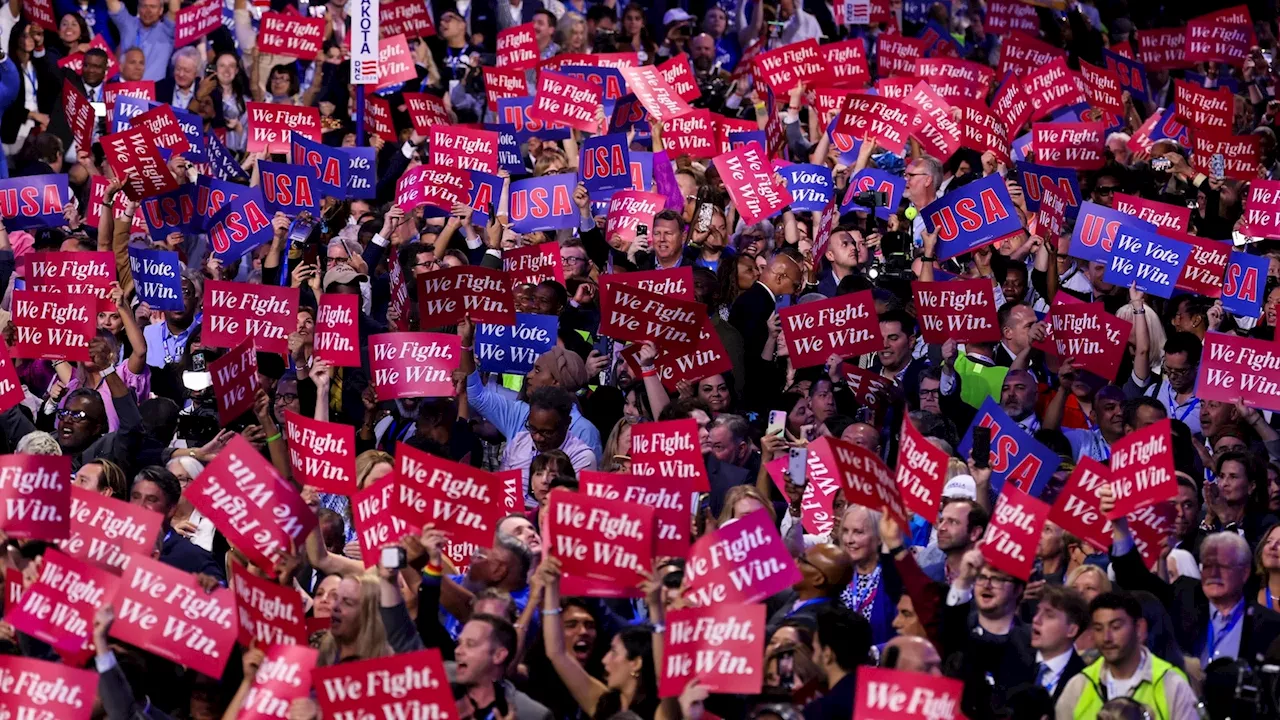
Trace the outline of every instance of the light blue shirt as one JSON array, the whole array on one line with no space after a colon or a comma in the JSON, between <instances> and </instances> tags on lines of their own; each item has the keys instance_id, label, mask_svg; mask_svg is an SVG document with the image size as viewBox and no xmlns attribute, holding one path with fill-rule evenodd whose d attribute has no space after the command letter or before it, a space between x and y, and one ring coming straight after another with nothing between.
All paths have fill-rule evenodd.
<instances>
[{"instance_id":1,"label":"light blue shirt","mask_svg":"<svg viewBox=\"0 0 1280 720\"><path fill-rule=\"evenodd\" d=\"M1241 599L1240 603L1227 614L1221 613L1216 606L1211 606L1210 626L1211 632L1206 631L1206 644L1201 656L1202 666L1206 666L1217 657L1238 658L1240 649L1243 629L1243 617L1245 610L1245 600ZM1208 641L1212 634L1212 644Z\"/></svg>"},{"instance_id":2,"label":"light blue shirt","mask_svg":"<svg viewBox=\"0 0 1280 720\"><path fill-rule=\"evenodd\" d=\"M528 403L511 398L489 388L481 382L479 372L475 371L467 379L467 393L470 406L492 423L511 443L519 433L524 432L529 413ZM601 459L603 454L599 431L592 423L583 417L575 403L571 411L570 434L583 442L592 452L597 459Z\"/></svg>"},{"instance_id":3,"label":"light blue shirt","mask_svg":"<svg viewBox=\"0 0 1280 720\"><path fill-rule=\"evenodd\" d=\"M134 47L140 47L145 57L145 65L144 80L159 81L166 77L174 43L175 25L166 15L157 23L149 28L143 27L139 20L122 7L121 11L109 14L120 34L121 40L118 50L122 63L125 52Z\"/></svg>"},{"instance_id":4,"label":"light blue shirt","mask_svg":"<svg viewBox=\"0 0 1280 720\"><path fill-rule=\"evenodd\" d=\"M1074 458L1077 462L1084 456L1090 457L1104 464L1108 462L1111 454L1109 445L1102 436L1100 431L1096 429L1088 430L1063 428L1062 432L1067 438L1072 448Z\"/></svg>"}]
</instances>

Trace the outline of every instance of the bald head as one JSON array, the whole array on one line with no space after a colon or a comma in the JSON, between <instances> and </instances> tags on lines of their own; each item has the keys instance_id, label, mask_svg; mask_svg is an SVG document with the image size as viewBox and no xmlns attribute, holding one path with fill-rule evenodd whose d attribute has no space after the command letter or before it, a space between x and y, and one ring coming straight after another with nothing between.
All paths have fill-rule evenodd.
<instances>
[{"instance_id":1,"label":"bald head","mask_svg":"<svg viewBox=\"0 0 1280 720\"><path fill-rule=\"evenodd\" d=\"M925 638L916 636L900 635L890 640L887 644L884 651L881 655L882 660L890 655L890 649L898 649L897 658L893 666L897 670L908 672L924 673L937 676L941 675L941 659L937 650L931 642Z\"/></svg>"},{"instance_id":2,"label":"bald head","mask_svg":"<svg viewBox=\"0 0 1280 720\"><path fill-rule=\"evenodd\" d=\"M853 561L843 549L831 543L819 543L806 551L796 566L801 572L801 581L795 586L802 598L823 597L836 597L845 589L852 580L854 571Z\"/></svg>"},{"instance_id":3,"label":"bald head","mask_svg":"<svg viewBox=\"0 0 1280 720\"><path fill-rule=\"evenodd\" d=\"M708 67L714 63L716 52L715 40L709 35L704 33L694 36L690 41L690 59L697 64L700 60L708 63Z\"/></svg>"},{"instance_id":4,"label":"bald head","mask_svg":"<svg viewBox=\"0 0 1280 720\"><path fill-rule=\"evenodd\" d=\"M775 296L792 295L800 288L803 281L803 273L799 263L793 258L783 253L777 253L771 260L760 280L771 290Z\"/></svg>"},{"instance_id":5,"label":"bald head","mask_svg":"<svg viewBox=\"0 0 1280 720\"><path fill-rule=\"evenodd\" d=\"M868 423L853 423L846 428L841 435L840 439L874 452L878 452L880 448L880 438L879 431Z\"/></svg>"}]
</instances>

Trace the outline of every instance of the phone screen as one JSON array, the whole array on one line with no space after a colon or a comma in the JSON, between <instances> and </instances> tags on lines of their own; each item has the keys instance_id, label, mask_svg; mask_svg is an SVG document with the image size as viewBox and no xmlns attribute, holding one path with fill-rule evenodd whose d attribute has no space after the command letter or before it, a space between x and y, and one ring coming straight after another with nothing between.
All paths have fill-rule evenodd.
<instances>
[{"instance_id":1,"label":"phone screen","mask_svg":"<svg viewBox=\"0 0 1280 720\"><path fill-rule=\"evenodd\" d=\"M974 464L976 468L987 468L989 464L991 433L991 429L988 427L978 426L973 429L973 439L971 451Z\"/></svg>"}]
</instances>

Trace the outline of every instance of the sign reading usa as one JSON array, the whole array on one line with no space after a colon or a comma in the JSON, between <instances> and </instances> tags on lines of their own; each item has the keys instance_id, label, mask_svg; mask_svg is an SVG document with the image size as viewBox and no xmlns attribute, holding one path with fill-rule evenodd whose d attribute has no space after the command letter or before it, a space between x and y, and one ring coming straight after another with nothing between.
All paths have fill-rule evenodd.
<instances>
[{"instance_id":1,"label":"sign reading usa","mask_svg":"<svg viewBox=\"0 0 1280 720\"><path fill-rule=\"evenodd\" d=\"M948 194L926 207L923 212L927 231L938 233L940 259L948 259L1000 241L1022 231L1021 221L1013 211L1013 204L1002 177L996 173L982 180L974 182Z\"/></svg>"},{"instance_id":2,"label":"sign reading usa","mask_svg":"<svg viewBox=\"0 0 1280 720\"><path fill-rule=\"evenodd\" d=\"M576 227L579 219L578 208L571 199L576 186L576 176L572 174L559 174L550 176L523 179L511 184L509 205L511 226L515 231L523 233Z\"/></svg>"},{"instance_id":3,"label":"sign reading usa","mask_svg":"<svg viewBox=\"0 0 1280 720\"><path fill-rule=\"evenodd\" d=\"M978 426L989 427L991 431L990 452L991 488L998 492L1008 480L1031 496L1038 496L1046 486L1059 465L1058 455L1034 439L1017 423L1009 417L994 398L987 397L957 450L961 457L967 457L971 454L973 428Z\"/></svg>"}]
</instances>

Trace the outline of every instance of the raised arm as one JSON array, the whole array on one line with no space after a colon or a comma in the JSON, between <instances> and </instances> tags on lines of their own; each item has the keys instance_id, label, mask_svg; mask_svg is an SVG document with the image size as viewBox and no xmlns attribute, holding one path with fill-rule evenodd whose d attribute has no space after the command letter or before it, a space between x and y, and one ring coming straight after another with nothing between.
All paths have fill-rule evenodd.
<instances>
[{"instance_id":1,"label":"raised arm","mask_svg":"<svg viewBox=\"0 0 1280 720\"><path fill-rule=\"evenodd\" d=\"M537 572L543 576L544 594L542 616L544 651L562 681L582 710L589 716L595 716L599 701L608 691L606 686L586 672L578 662L566 652L561 614L559 583L561 570L559 561L553 557L546 557Z\"/></svg>"},{"instance_id":2,"label":"raised arm","mask_svg":"<svg viewBox=\"0 0 1280 720\"><path fill-rule=\"evenodd\" d=\"M147 369L146 359L147 351L147 344L143 333L132 310L124 298L124 292L117 282L111 292L111 299L116 306L130 344L132 352L127 359L127 367L132 374L139 375Z\"/></svg>"}]
</instances>

